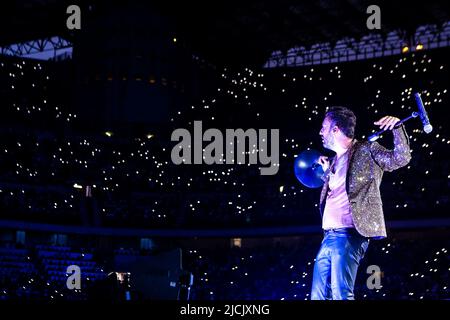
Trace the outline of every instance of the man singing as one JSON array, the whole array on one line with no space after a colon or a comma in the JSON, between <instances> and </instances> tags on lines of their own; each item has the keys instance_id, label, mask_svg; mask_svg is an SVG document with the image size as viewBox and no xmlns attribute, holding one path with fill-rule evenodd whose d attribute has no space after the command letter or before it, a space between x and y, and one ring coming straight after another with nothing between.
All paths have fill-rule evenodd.
<instances>
[{"instance_id":1,"label":"man singing","mask_svg":"<svg viewBox=\"0 0 450 320\"><path fill-rule=\"evenodd\" d=\"M408 138L403 124L394 128L399 119L391 116L385 116L373 124L393 131L394 149L388 150L376 142L358 141L353 137L356 124L356 117L352 111L344 107L332 107L325 115L320 133L324 147L334 151L337 155L330 161L325 157L320 157L319 162L324 171L324 184L320 199L320 211L322 215L322 227L324 231L324 237L316 259L313 276L311 296L311 300L354 300L354 287L358 266L368 247L369 239L380 239L386 237L386 231L379 188L384 171L392 171L402 167L409 163L411 157Z\"/></svg>"}]
</instances>

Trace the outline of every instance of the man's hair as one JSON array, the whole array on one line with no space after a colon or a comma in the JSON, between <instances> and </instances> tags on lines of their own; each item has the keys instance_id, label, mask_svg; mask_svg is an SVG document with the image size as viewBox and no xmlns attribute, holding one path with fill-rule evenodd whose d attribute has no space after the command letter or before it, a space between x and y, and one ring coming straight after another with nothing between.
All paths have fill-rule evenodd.
<instances>
[{"instance_id":1,"label":"man's hair","mask_svg":"<svg viewBox=\"0 0 450 320\"><path fill-rule=\"evenodd\" d=\"M330 129L335 125L349 138L353 139L354 137L356 122L356 117L354 113L349 109L345 107L339 106L333 106L326 112L325 117L329 118L331 122Z\"/></svg>"}]
</instances>

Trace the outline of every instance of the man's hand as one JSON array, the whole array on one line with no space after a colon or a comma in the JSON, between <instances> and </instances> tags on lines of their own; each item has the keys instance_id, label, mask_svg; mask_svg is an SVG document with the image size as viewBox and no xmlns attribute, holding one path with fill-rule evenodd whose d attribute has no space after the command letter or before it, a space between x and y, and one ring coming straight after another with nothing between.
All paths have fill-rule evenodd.
<instances>
[{"instance_id":1,"label":"man's hand","mask_svg":"<svg viewBox=\"0 0 450 320\"><path fill-rule=\"evenodd\" d=\"M328 169L330 164L329 163L328 157L324 156L320 156L318 160L318 163L321 165L324 172Z\"/></svg>"},{"instance_id":2,"label":"man's hand","mask_svg":"<svg viewBox=\"0 0 450 320\"><path fill-rule=\"evenodd\" d=\"M379 125L381 130L387 129L392 130L397 122L401 121L400 120L399 118L391 116L386 116L375 122L374 123L375 125Z\"/></svg>"}]
</instances>

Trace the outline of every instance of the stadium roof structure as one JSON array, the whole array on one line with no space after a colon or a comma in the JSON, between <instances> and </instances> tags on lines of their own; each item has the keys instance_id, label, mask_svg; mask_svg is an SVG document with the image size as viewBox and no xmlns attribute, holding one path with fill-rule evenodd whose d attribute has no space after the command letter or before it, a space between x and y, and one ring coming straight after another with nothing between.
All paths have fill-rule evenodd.
<instances>
[{"instance_id":1,"label":"stadium roof structure","mask_svg":"<svg viewBox=\"0 0 450 320\"><path fill-rule=\"evenodd\" d=\"M372 32L387 36L390 32L400 30L412 35L419 26L430 24L440 25L450 20L450 2L444 0L410 1L388 1L375 3L381 8L381 30L368 30L366 24L369 14L365 12L372 1L358 0L321 0L299 1L287 0L267 1L247 0L245 1L162 1L158 4L147 4L150 10L155 10L173 21L176 27L176 36L182 43L187 43L194 53L209 61L218 64L255 64L262 65L274 51L286 51L297 46L311 47L315 44L327 42L334 43L346 37L359 39ZM113 6L130 6L139 2L141 6L144 1L68 0L29 0L27 1L11 1L0 10L0 47L13 44L57 36L70 41L76 36L76 31L71 31L66 28L66 8L72 4L78 4L82 10L82 18L90 19Z\"/></svg>"}]
</instances>

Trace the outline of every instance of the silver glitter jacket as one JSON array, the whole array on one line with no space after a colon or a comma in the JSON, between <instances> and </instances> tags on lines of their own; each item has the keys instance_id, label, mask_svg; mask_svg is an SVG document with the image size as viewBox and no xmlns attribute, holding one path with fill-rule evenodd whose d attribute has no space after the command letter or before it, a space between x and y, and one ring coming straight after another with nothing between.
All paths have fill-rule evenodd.
<instances>
[{"instance_id":1,"label":"silver glitter jacket","mask_svg":"<svg viewBox=\"0 0 450 320\"><path fill-rule=\"evenodd\" d=\"M351 205L353 221L358 232L363 236L370 238L384 238L387 236L382 206L382 201L379 189L384 171L393 171L407 165L411 159L411 154L409 144L409 139L403 124L399 127L392 130L394 139L394 150L388 150L377 142L361 141L354 139L349 154L349 159L346 178L346 190ZM324 182L320 198L320 212L322 216L324 211L328 189L329 173L335 162L336 156L331 161L330 168L325 172L323 178Z\"/></svg>"}]
</instances>

